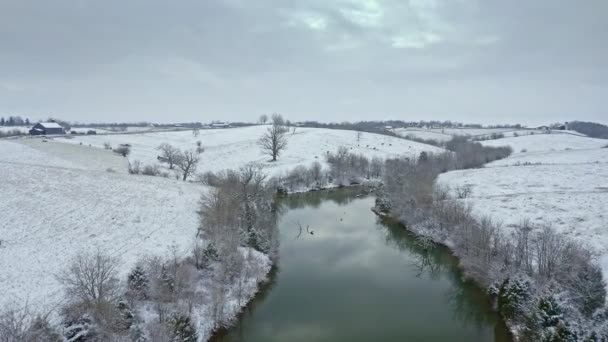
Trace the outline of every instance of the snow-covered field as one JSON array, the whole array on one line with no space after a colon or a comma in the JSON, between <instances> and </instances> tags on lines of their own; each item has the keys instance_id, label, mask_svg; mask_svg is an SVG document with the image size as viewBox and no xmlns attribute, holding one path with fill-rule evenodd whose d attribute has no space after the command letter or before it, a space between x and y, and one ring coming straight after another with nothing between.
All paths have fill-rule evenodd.
<instances>
[{"instance_id":1,"label":"snow-covered field","mask_svg":"<svg viewBox=\"0 0 608 342\"><path fill-rule=\"evenodd\" d=\"M70 139L54 138L54 141L103 147L104 142L109 142L113 147L122 144L130 144L133 148L129 160L138 160L145 164L156 163L159 152L156 148L162 143L168 143L183 150L196 148L196 142L200 140L205 150L201 155L198 172L213 171L238 168L247 163L257 162L263 165L269 174L277 174L289 170L298 165L309 165L315 161L325 164L325 156L327 152L335 152L341 145L349 148L351 152L363 154L371 158L375 156L383 158L402 156L418 156L422 151L433 152L444 151L439 148L389 136L362 132L361 140L357 143L357 133L352 131L310 128L298 128L294 134L288 133L288 145L276 162L269 162L270 158L262 153L257 143L258 139L263 135L268 126L253 126L240 128L201 130L199 136L195 137L192 131L161 132L121 135L87 136L76 136Z\"/></svg>"},{"instance_id":2,"label":"snow-covered field","mask_svg":"<svg viewBox=\"0 0 608 342\"><path fill-rule=\"evenodd\" d=\"M503 229L508 233L514 226L526 218L539 225L547 225L564 234L588 246L599 255L606 278L608 278L608 203L608 148L602 148L608 141L566 134L543 134L486 141L482 144L497 146L509 144L516 151L526 150L529 152L517 152L508 158L488 164L486 168L454 171L440 175L438 182L453 187L471 186L472 194L468 199L477 215L488 215L503 223Z\"/></svg>"},{"instance_id":3,"label":"snow-covered field","mask_svg":"<svg viewBox=\"0 0 608 342\"><path fill-rule=\"evenodd\" d=\"M63 159L60 154L44 151L11 141L0 141L0 173L2 177L2 198L0 210L3 214L0 229L1 235L0 260L0 306L4 307L10 303L21 305L28 303L51 307L59 302L62 294L55 276L67 266L68 260L81 251L89 251L99 248L108 253L121 257L123 264L122 272L128 272L137 258L145 255L164 254L170 246L176 245L182 252L191 245L196 231L198 220L196 213L198 201L203 190L202 186L156 177L133 176L126 174L98 170L98 162L89 165ZM114 163L115 156L108 154L108 165ZM76 155L74 148L70 153Z\"/></svg>"}]
</instances>

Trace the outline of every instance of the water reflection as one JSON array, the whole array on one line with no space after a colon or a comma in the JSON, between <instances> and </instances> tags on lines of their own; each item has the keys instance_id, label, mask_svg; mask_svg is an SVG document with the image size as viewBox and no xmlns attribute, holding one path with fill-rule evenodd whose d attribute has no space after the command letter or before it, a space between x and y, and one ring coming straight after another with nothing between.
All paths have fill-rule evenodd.
<instances>
[{"instance_id":1,"label":"water reflection","mask_svg":"<svg viewBox=\"0 0 608 342\"><path fill-rule=\"evenodd\" d=\"M369 210L373 204L373 197L362 197L359 189L343 189L339 191L309 193L282 199L279 204L282 209L280 258L271 276L270 282L252 303L235 328L215 338L219 341L385 341L401 340L422 341L507 341L508 337L492 312L482 292L472 284L462 280L454 258L444 249L421 242L395 222L379 219Z\"/></svg>"}]
</instances>

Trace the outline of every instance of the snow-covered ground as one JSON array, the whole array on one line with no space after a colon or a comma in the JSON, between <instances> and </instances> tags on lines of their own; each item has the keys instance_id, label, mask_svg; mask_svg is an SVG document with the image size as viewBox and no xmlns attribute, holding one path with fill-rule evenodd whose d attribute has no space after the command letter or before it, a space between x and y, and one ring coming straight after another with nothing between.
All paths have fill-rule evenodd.
<instances>
[{"instance_id":1,"label":"snow-covered ground","mask_svg":"<svg viewBox=\"0 0 608 342\"><path fill-rule=\"evenodd\" d=\"M269 174L277 174L289 170L298 165L308 166L316 160L324 164L326 152L334 152L341 146L347 147L351 152L363 154L371 158L375 156L383 158L402 156L417 156L423 151L438 153L444 151L439 148L389 136L362 132L361 140L357 143L357 133L352 131L311 128L298 128L293 135L290 131L287 135L288 141L287 149L282 152L277 162L269 162L270 158L262 153L257 143L258 139L263 135L268 126L252 126L252 127L206 130L200 130L199 136L195 137L192 131L161 132L121 135L87 136L76 136L70 139L54 138L55 142L63 142L101 147L107 142L114 146L121 144L130 144L133 148L129 160L138 160L145 164L156 163L159 152L156 148L162 143L168 143L183 150L196 148L196 142L200 140L205 150L201 155L198 172L211 171L215 172L227 169L235 169L252 162L261 163Z\"/></svg>"},{"instance_id":2,"label":"snow-covered ground","mask_svg":"<svg viewBox=\"0 0 608 342\"><path fill-rule=\"evenodd\" d=\"M528 152L518 152L505 159L488 164L486 168L454 171L440 175L438 182L449 185L451 188L469 186L472 190L471 196L465 200L473 205L474 213L480 216L488 215L503 223L503 228L507 233L526 218L539 225L547 225L564 234L588 246L599 255L606 278L608 278L608 205L608 148L601 148L608 144L608 140L604 140L566 134L542 134L486 141L482 144L495 146L506 145L512 146L515 151L527 150Z\"/></svg>"}]
</instances>

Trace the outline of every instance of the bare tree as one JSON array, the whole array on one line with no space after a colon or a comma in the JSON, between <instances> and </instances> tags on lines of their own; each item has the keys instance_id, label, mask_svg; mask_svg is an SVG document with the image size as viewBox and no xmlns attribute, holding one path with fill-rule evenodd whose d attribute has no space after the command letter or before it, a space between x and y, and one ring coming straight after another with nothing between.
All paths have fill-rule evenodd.
<instances>
[{"instance_id":1,"label":"bare tree","mask_svg":"<svg viewBox=\"0 0 608 342\"><path fill-rule=\"evenodd\" d=\"M190 175L191 175L196 171L197 165L200 160L199 154L195 151L183 151L183 152L178 159L176 163L178 167L182 172L182 181L186 181Z\"/></svg>"},{"instance_id":2,"label":"bare tree","mask_svg":"<svg viewBox=\"0 0 608 342\"><path fill-rule=\"evenodd\" d=\"M173 169L176 164L180 158L181 154L180 150L167 143L163 143L156 148L162 153L157 159L160 161L169 165L169 169Z\"/></svg>"},{"instance_id":3,"label":"bare tree","mask_svg":"<svg viewBox=\"0 0 608 342\"><path fill-rule=\"evenodd\" d=\"M199 136L200 132L201 131L197 128L194 128L192 132L192 133L195 138Z\"/></svg>"},{"instance_id":4,"label":"bare tree","mask_svg":"<svg viewBox=\"0 0 608 342\"><path fill-rule=\"evenodd\" d=\"M272 157L272 161L276 161L281 152L286 149L287 143L286 131L283 127L273 120L273 125L269 127L267 131L260 139L258 143L264 153L269 155Z\"/></svg>"},{"instance_id":5,"label":"bare tree","mask_svg":"<svg viewBox=\"0 0 608 342\"><path fill-rule=\"evenodd\" d=\"M130 154L131 150L129 146L125 145L122 145L112 150L116 153L123 156L123 157L127 157Z\"/></svg>"},{"instance_id":6,"label":"bare tree","mask_svg":"<svg viewBox=\"0 0 608 342\"><path fill-rule=\"evenodd\" d=\"M99 249L94 253L84 254L80 254L75 257L68 269L57 277L60 282L64 285L69 296L77 298L87 304L96 305L114 299L118 294L119 289L118 284L117 270L119 262L118 259L104 254Z\"/></svg>"},{"instance_id":7,"label":"bare tree","mask_svg":"<svg viewBox=\"0 0 608 342\"><path fill-rule=\"evenodd\" d=\"M359 146L360 142L361 139L363 134L362 133L361 131L357 131L356 136L356 138L358 146Z\"/></svg>"},{"instance_id":8,"label":"bare tree","mask_svg":"<svg viewBox=\"0 0 608 342\"><path fill-rule=\"evenodd\" d=\"M259 118L259 123L263 124L262 125L266 124L266 123L268 120L268 115L264 114L262 114Z\"/></svg>"},{"instance_id":9,"label":"bare tree","mask_svg":"<svg viewBox=\"0 0 608 342\"><path fill-rule=\"evenodd\" d=\"M273 113L271 117L273 125L284 126L285 126L285 121L282 115L278 113Z\"/></svg>"}]
</instances>

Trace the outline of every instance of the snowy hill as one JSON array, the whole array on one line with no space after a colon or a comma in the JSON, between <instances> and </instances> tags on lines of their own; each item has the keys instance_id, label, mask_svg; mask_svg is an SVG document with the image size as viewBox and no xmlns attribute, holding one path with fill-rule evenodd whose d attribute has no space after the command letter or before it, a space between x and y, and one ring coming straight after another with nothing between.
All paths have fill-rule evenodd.
<instances>
[{"instance_id":1,"label":"snowy hill","mask_svg":"<svg viewBox=\"0 0 608 342\"><path fill-rule=\"evenodd\" d=\"M432 146L383 135L368 133L362 133L360 141L357 141L357 133L352 131L311 128L297 128L295 134L289 133L287 149L282 153L277 162L269 163L269 156L263 155L256 141L264 134L268 126L254 126L240 128L201 130L198 137L194 136L192 131L161 132L121 135L76 136L69 139L55 137L54 141L102 147L107 142L114 146L121 144L129 144L133 147L129 160L138 160L146 164L156 163L159 152L156 148L162 143L168 143L183 150L196 148L196 142L200 140L205 150L202 154L198 170L200 172L239 168L245 164L253 162L261 163L268 173L275 174L289 170L298 165L309 165L315 161L325 163L325 153L334 152L341 146L347 147L352 153L360 153L370 158L375 157L384 158L402 156L417 156L423 151L438 153L444 150Z\"/></svg>"},{"instance_id":2,"label":"snowy hill","mask_svg":"<svg viewBox=\"0 0 608 342\"><path fill-rule=\"evenodd\" d=\"M16 142L0 140L0 172L3 176L0 210L4 215L0 225L1 238L0 255L0 294L0 305L5 307L9 304L20 306L26 303L50 309L62 299L62 291L54 276L64 269L72 257L83 250L89 251L99 248L114 256L120 256L124 267L121 272L126 274L138 257L145 255L164 255L170 246L176 245L182 252L191 246L198 223L197 204L204 187L157 177L136 176L98 170L101 160L94 163L77 163L77 159L84 161L90 149L82 148L80 157L77 151L81 146L72 146L68 154L74 156L72 161L61 159L62 154L39 150ZM122 158L107 154L109 165Z\"/></svg>"},{"instance_id":3,"label":"snowy hill","mask_svg":"<svg viewBox=\"0 0 608 342\"><path fill-rule=\"evenodd\" d=\"M604 140L566 134L541 134L486 141L484 145L498 146L507 144L518 151L508 158L488 164L485 168L455 171L441 174L437 182L448 185L452 188L468 186L472 188L472 195L466 200L472 204L475 215L489 215L503 223L503 229L508 232L517 224L526 218L539 225L547 225L588 246L600 256L605 274L608 278L608 216L605 211L608 206L608 148L601 148L608 144L608 140Z\"/></svg>"}]
</instances>

